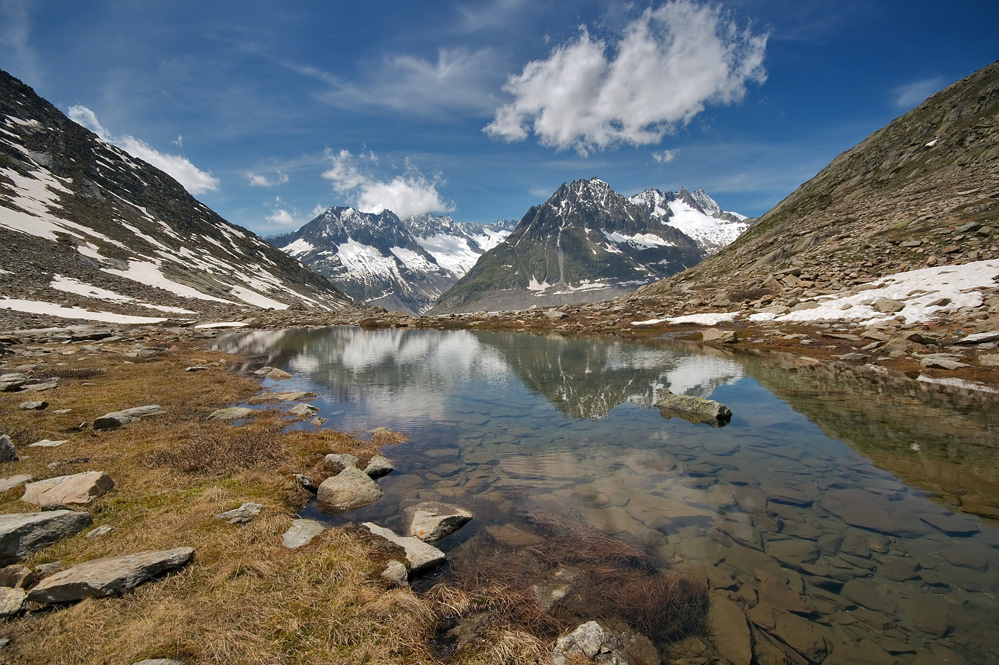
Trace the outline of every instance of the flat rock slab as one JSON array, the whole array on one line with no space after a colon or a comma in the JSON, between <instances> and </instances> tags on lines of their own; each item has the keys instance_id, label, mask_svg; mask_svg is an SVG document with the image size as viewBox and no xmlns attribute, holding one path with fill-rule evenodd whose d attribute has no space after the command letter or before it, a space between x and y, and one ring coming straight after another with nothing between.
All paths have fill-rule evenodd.
<instances>
[{"instance_id":1,"label":"flat rock slab","mask_svg":"<svg viewBox=\"0 0 999 665\"><path fill-rule=\"evenodd\" d=\"M56 510L43 512L0 515L0 565L4 566L15 563L40 550L62 539L73 535L89 526L92 520L88 513L68 510Z\"/></svg>"},{"instance_id":2,"label":"flat rock slab","mask_svg":"<svg viewBox=\"0 0 999 665\"><path fill-rule=\"evenodd\" d=\"M27 375L20 373L10 373L6 374L0 375L0 392L13 392L19 390L27 381Z\"/></svg>"},{"instance_id":3,"label":"flat rock slab","mask_svg":"<svg viewBox=\"0 0 999 665\"><path fill-rule=\"evenodd\" d=\"M283 535L282 541L285 548L294 549L307 545L317 536L326 530L326 526L319 521L306 519L298 519L293 521L292 525Z\"/></svg>"},{"instance_id":4,"label":"flat rock slab","mask_svg":"<svg viewBox=\"0 0 999 665\"><path fill-rule=\"evenodd\" d=\"M355 467L351 466L344 469L337 475L326 479L319 487L317 493L317 506L323 512L329 514L338 514L375 503L382 495L382 490L367 474Z\"/></svg>"},{"instance_id":5,"label":"flat rock slab","mask_svg":"<svg viewBox=\"0 0 999 665\"><path fill-rule=\"evenodd\" d=\"M407 537L401 536L388 529L366 521L363 525L373 534L381 537L403 548L406 554L406 558L410 565L411 574L417 574L433 568L444 562L446 555L440 550L414 537Z\"/></svg>"},{"instance_id":6,"label":"flat rock slab","mask_svg":"<svg viewBox=\"0 0 999 665\"><path fill-rule=\"evenodd\" d=\"M975 534L980 531L979 521L966 515L960 515L952 513L939 514L920 515L920 519L936 529L949 536L954 537L967 537Z\"/></svg>"},{"instance_id":7,"label":"flat rock slab","mask_svg":"<svg viewBox=\"0 0 999 665\"><path fill-rule=\"evenodd\" d=\"M83 599L116 596L132 589L162 574L186 566L194 557L194 548L181 547L164 551L149 551L117 557L107 557L86 562L54 574L44 579L28 593L27 601L44 604L75 602Z\"/></svg>"},{"instance_id":8,"label":"flat rock slab","mask_svg":"<svg viewBox=\"0 0 999 665\"><path fill-rule=\"evenodd\" d=\"M99 471L92 471L68 476L61 476L31 483L26 486L22 501L41 506L56 504L89 504L95 499L105 494L114 487L114 482L107 473Z\"/></svg>"},{"instance_id":9,"label":"flat rock slab","mask_svg":"<svg viewBox=\"0 0 999 665\"><path fill-rule=\"evenodd\" d=\"M252 502L246 502L237 508L215 515L215 519L222 519L226 520L231 524L246 524L259 514L263 506L260 504Z\"/></svg>"},{"instance_id":10,"label":"flat rock slab","mask_svg":"<svg viewBox=\"0 0 999 665\"><path fill-rule=\"evenodd\" d=\"M0 479L0 494L22 485L31 480L33 476L26 474L17 475Z\"/></svg>"},{"instance_id":11,"label":"flat rock slab","mask_svg":"<svg viewBox=\"0 0 999 665\"><path fill-rule=\"evenodd\" d=\"M146 405L109 413L96 419L93 424L93 428L98 431L118 428L126 424L137 421L143 418L151 416L166 413L159 405Z\"/></svg>"},{"instance_id":12,"label":"flat rock slab","mask_svg":"<svg viewBox=\"0 0 999 665\"><path fill-rule=\"evenodd\" d=\"M68 440L52 440L44 439L28 445L28 447L41 447L46 448L57 447L62 445L68 442Z\"/></svg>"},{"instance_id":13,"label":"flat rock slab","mask_svg":"<svg viewBox=\"0 0 999 665\"><path fill-rule=\"evenodd\" d=\"M404 509L409 524L408 534L430 544L436 543L459 529L474 517L474 513L457 506L440 502L422 502Z\"/></svg>"},{"instance_id":14,"label":"flat rock slab","mask_svg":"<svg viewBox=\"0 0 999 665\"><path fill-rule=\"evenodd\" d=\"M707 617L709 628L714 638L714 642L720 653L734 665L749 665L753 657L751 645L751 633L745 614L739 605L720 594L712 594Z\"/></svg>"}]
</instances>

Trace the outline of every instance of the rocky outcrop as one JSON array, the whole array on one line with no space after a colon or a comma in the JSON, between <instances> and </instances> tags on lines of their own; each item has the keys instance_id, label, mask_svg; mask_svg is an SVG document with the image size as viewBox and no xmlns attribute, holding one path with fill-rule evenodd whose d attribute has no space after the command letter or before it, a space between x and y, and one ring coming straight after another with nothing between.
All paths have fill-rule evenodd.
<instances>
[{"instance_id":1,"label":"rocky outcrop","mask_svg":"<svg viewBox=\"0 0 999 665\"><path fill-rule=\"evenodd\" d=\"M557 639L552 658L556 665L570 665L583 659L595 665L657 665L660 661L654 645L644 636L609 631L595 621L590 621L581 625L570 633Z\"/></svg>"},{"instance_id":2,"label":"rocky outcrop","mask_svg":"<svg viewBox=\"0 0 999 665\"><path fill-rule=\"evenodd\" d=\"M92 471L68 476L61 476L40 481L33 482L26 485L22 501L40 506L59 504L76 504L85 505L110 491L114 486L114 482L107 473L99 471Z\"/></svg>"},{"instance_id":3,"label":"rocky outcrop","mask_svg":"<svg viewBox=\"0 0 999 665\"><path fill-rule=\"evenodd\" d=\"M317 494L317 505L322 512L329 514L338 514L368 505L378 500L382 495L382 490L368 475L355 467L351 466L344 469L337 475L327 479L320 485Z\"/></svg>"},{"instance_id":4,"label":"rocky outcrop","mask_svg":"<svg viewBox=\"0 0 999 665\"><path fill-rule=\"evenodd\" d=\"M62 539L73 535L90 525L92 521L88 513L65 510L56 510L37 513L28 513L0 515L0 566L15 563L48 546Z\"/></svg>"}]
</instances>

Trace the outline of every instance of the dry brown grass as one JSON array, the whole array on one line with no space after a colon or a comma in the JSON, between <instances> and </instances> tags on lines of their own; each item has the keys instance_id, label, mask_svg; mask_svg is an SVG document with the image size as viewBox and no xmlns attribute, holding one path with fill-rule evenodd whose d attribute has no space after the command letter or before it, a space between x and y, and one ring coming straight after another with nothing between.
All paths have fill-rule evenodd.
<instances>
[{"instance_id":1,"label":"dry brown grass","mask_svg":"<svg viewBox=\"0 0 999 665\"><path fill-rule=\"evenodd\" d=\"M239 427L205 420L213 409L242 401L260 389L256 381L231 374L221 365L196 374L183 371L189 365L211 363L225 356L200 349L179 348L135 365L109 361L109 355L59 358L60 388L42 394L51 406L43 412L19 411L24 395L0 394L0 431L11 432L23 460L4 465L1 474L30 473L37 479L89 469L108 471L117 487L89 507L95 526L108 524L116 528L110 535L88 540L81 534L39 552L24 563L29 566L59 560L68 566L98 557L189 545L196 550L193 565L119 598L87 601L55 610L30 613L0 626L0 635L12 640L4 650L4 663L131 663L145 658L170 657L189 663L435 663L428 645L433 618L425 602L408 590L388 590L379 575L387 555L348 529L331 529L300 551L288 551L280 542L295 510L310 498L295 482L293 473L316 473L326 452L349 452L369 458L382 443L399 438L389 433L367 442L339 432L282 431L288 421L272 410ZM151 403L158 403L167 412L105 433L77 427L107 412ZM246 501L264 504L261 515L243 528L213 517ZM23 512L33 508L18 501L21 491L15 489L0 498L0 512ZM24 448L26 444L41 438L70 440L59 448ZM89 457L91 462L51 471L47 464L76 457ZM70 408L68 415L52 414L52 410Z\"/></svg>"}]
</instances>

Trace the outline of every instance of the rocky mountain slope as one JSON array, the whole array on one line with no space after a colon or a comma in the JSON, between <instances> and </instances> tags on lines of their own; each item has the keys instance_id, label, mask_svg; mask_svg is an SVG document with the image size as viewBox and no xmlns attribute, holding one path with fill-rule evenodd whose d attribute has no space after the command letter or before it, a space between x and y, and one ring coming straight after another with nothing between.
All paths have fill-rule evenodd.
<instances>
[{"instance_id":1,"label":"rocky mountain slope","mask_svg":"<svg viewBox=\"0 0 999 665\"><path fill-rule=\"evenodd\" d=\"M907 273L906 281L924 279L923 294L955 272L944 267L959 264L965 272L992 272L999 253L999 65L994 63L938 93L842 155L766 214L723 251L686 272L639 290L633 297L666 316L692 312L748 309L779 320L804 320L808 310L824 311L823 302L857 293L858 303L842 302L860 315L866 312L861 291L874 288L892 274ZM995 287L986 279L985 292L975 302L921 303L924 312L939 320L961 313L987 318ZM902 301L920 294L897 294Z\"/></svg>"},{"instance_id":2,"label":"rocky mountain slope","mask_svg":"<svg viewBox=\"0 0 999 665\"><path fill-rule=\"evenodd\" d=\"M459 224L449 217L425 215L404 221L392 212L366 213L347 207L333 207L294 232L269 239L272 244L304 262L353 297L371 304L408 313L422 313L468 271L482 253L499 243L512 229L510 223L482 224Z\"/></svg>"},{"instance_id":3,"label":"rocky mountain slope","mask_svg":"<svg viewBox=\"0 0 999 665\"><path fill-rule=\"evenodd\" d=\"M0 310L36 315L38 324L69 318L126 322L144 322L258 310L295 308L339 311L356 306L351 300L298 261L277 250L252 233L230 223L193 198L170 176L104 141L72 121L18 80L0 71Z\"/></svg>"},{"instance_id":4,"label":"rocky mountain slope","mask_svg":"<svg viewBox=\"0 0 999 665\"><path fill-rule=\"evenodd\" d=\"M467 312L481 309L502 310L598 301L633 291L637 287L695 265L705 253L692 238L665 222L666 210L649 204L641 199L641 206L612 190L607 183L595 178L562 185L544 204L531 208L505 242L483 255L474 268L437 302L431 313Z\"/></svg>"}]
</instances>

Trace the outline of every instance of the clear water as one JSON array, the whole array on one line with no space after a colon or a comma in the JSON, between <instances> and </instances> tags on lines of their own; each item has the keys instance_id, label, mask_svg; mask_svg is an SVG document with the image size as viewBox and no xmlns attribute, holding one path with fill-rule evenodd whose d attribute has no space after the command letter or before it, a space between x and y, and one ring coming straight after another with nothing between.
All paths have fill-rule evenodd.
<instances>
[{"instance_id":1,"label":"clear water","mask_svg":"<svg viewBox=\"0 0 999 665\"><path fill-rule=\"evenodd\" d=\"M218 346L291 371L296 378L279 383L281 390L313 390L321 396L312 402L335 430L363 432L381 426L408 434L408 442L383 449L397 470L379 481L386 494L378 503L347 515L351 521L374 521L403 533L400 508L422 500L441 500L472 508L477 519L439 546L454 552L483 530L509 527L530 530L522 515L534 508L565 511L612 536L650 551L665 566L710 578L713 599L730 599L749 611L757 641L775 638L817 662L999 663L999 528L973 513L989 514L999 499L999 442L996 404L987 399L799 365L717 354L707 355L662 343L658 346L521 334L332 328L237 334L221 338ZM714 428L663 417L653 405L665 386L674 392L711 398L729 406L734 415L728 427Z\"/></svg>"}]
</instances>

